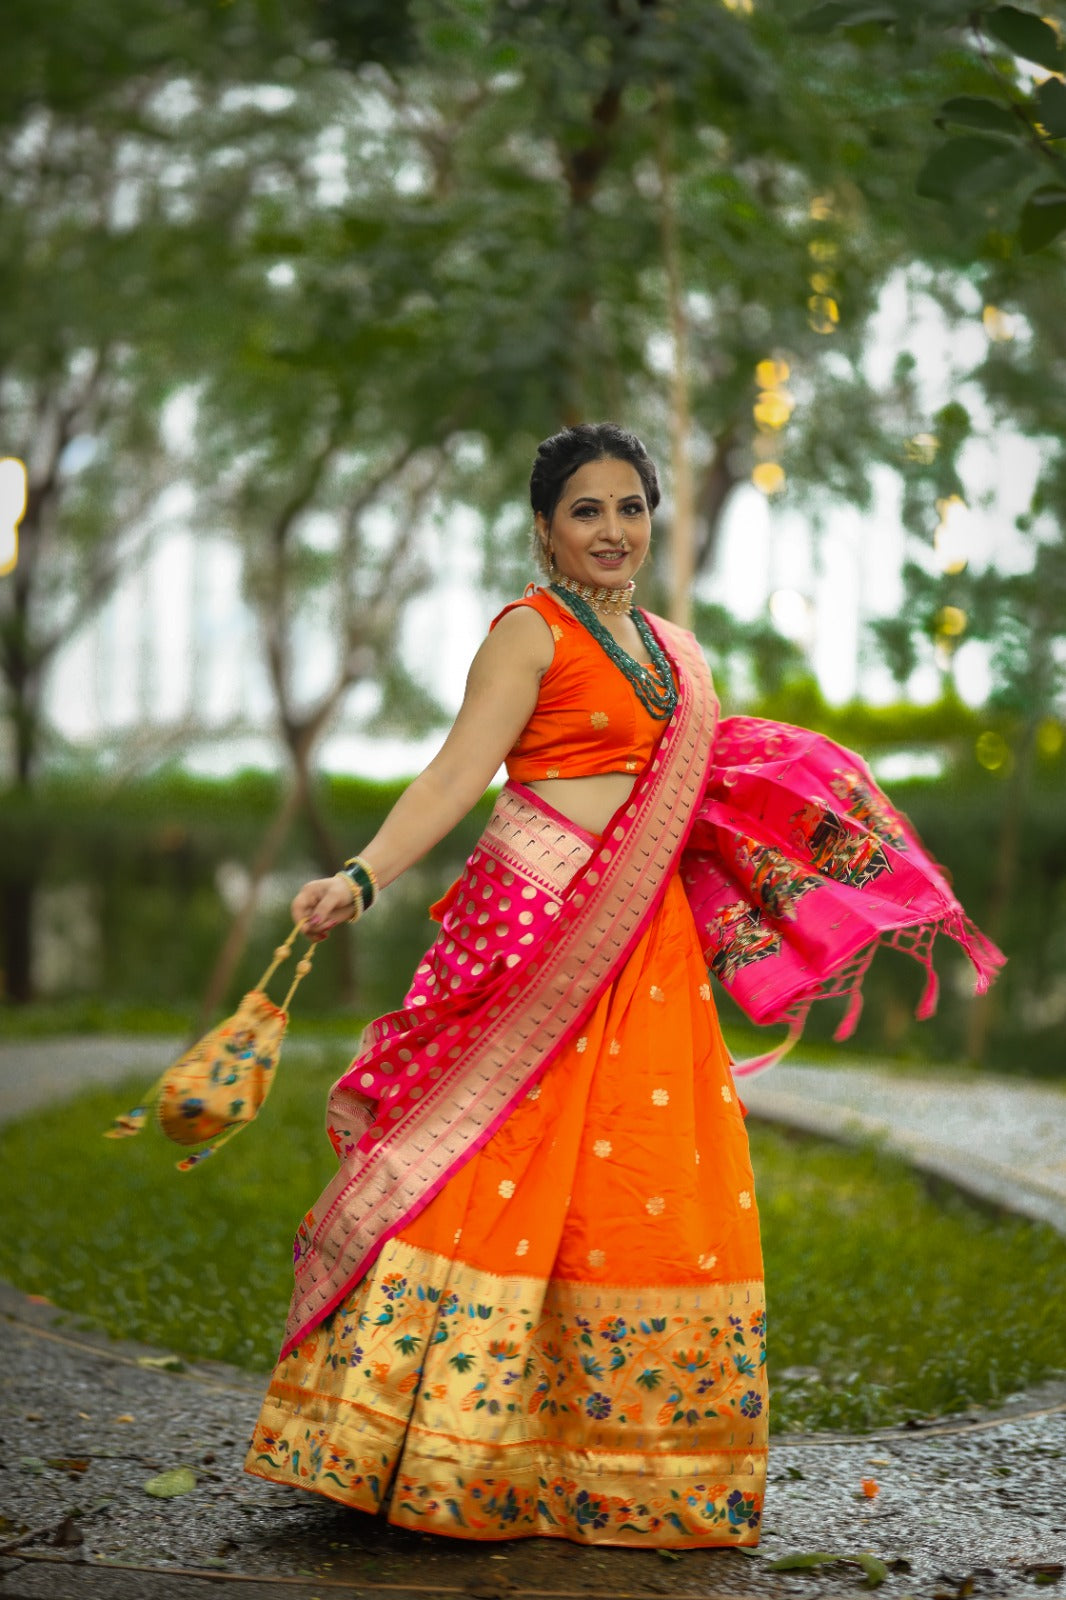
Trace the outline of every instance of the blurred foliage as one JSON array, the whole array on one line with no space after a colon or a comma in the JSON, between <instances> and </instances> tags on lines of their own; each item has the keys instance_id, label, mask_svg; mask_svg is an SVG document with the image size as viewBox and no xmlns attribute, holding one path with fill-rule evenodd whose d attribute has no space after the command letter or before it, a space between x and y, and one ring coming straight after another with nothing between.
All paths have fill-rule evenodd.
<instances>
[{"instance_id":1,"label":"blurred foliage","mask_svg":"<svg viewBox=\"0 0 1066 1600\"><path fill-rule=\"evenodd\" d=\"M7 880L27 853L33 853L41 874L42 912L38 938L62 952L69 946L87 949L80 982L75 974L54 987L55 997L88 993L105 1006L148 1004L184 1012L187 1028L228 922L232 900L243 892L248 859L278 807L282 780L275 775L248 771L226 781L198 779L174 770L134 784L56 777L41 785L32 803L8 802L0 845L0 884ZM351 941L358 973L360 1009L369 1014L398 1005L414 968L435 932L426 910L458 873L486 819L487 800L376 906L371 935L343 930L328 941L300 992L299 1010L329 1013L340 1006L340 941ZM279 938L289 930L288 900L303 881L315 874L313 841L306 826L293 832L267 886L251 941L232 985L233 998L256 982ZM403 786L334 778L322 781L317 799L339 837L356 842L373 833Z\"/></svg>"},{"instance_id":2,"label":"blurred foliage","mask_svg":"<svg viewBox=\"0 0 1066 1600\"><path fill-rule=\"evenodd\" d=\"M916 194L941 203L972 239L987 236L991 227L1026 253L1044 249L1066 230L1066 56L1061 23L1021 7L960 0L827 0L799 19L797 32L822 35L841 29L862 46L892 30L903 57L928 46L930 34L944 34L967 59L972 80L966 93L951 96L937 107L934 121L949 136L930 153L916 179ZM1035 67L1049 75L1030 78Z\"/></svg>"},{"instance_id":3,"label":"blurred foliage","mask_svg":"<svg viewBox=\"0 0 1066 1600\"><path fill-rule=\"evenodd\" d=\"M197 997L229 917L223 890L243 868L278 804L279 778L249 771L229 781L197 779L175 772L114 788L85 778L49 779L32 805L9 806L0 843L0 883L28 850L41 858L45 936L58 950L72 944L86 950L83 966L54 985L49 1002L67 1001L67 1025L83 1025L77 997L90 995L105 1021L127 1007L165 1008L158 1026L192 1025ZM958 895L980 924L993 894L1003 775L984 768L975 752L998 723L957 707L835 708L782 695L758 709L822 729L847 746L864 748L873 758L938 748L952 759L950 783L927 780L887 785L936 858L947 863ZM999 982L1001 1000L986 1062L1001 1071L1061 1074L1066 1002L1066 840L1062 828L1066 755L1040 754L1027 802L1019 857L1029 891L1009 905L1000 935L1010 960ZM435 931L426 911L459 872L486 818L488 798L423 863L390 888L365 926L333 935L298 996L298 1017L343 1020L395 1008ZM923 976L913 963L890 951L880 954L867 979L867 1006L854 1043L860 1051L947 1061L964 1056L972 986L965 958L944 947L940 962L943 984L939 1014L928 1024L912 1020ZM278 861L229 1000L256 981L278 937L288 929L287 899L311 869L312 841L297 830ZM323 782L318 799L330 825L342 839L361 840L373 830L401 787L333 779ZM342 1001L338 941L349 941L359 983L354 1008ZM807 1031L812 1042L826 1039L838 1019L837 1006L816 1007ZM722 1002L727 1033L733 1012ZM22 1027L9 1012L6 1028Z\"/></svg>"}]
</instances>

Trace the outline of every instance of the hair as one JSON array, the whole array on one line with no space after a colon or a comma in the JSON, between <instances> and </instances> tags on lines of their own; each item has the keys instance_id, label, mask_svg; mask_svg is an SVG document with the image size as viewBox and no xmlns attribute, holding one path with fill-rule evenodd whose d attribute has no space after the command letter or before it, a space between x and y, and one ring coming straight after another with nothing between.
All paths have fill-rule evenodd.
<instances>
[{"instance_id":1,"label":"hair","mask_svg":"<svg viewBox=\"0 0 1066 1600\"><path fill-rule=\"evenodd\" d=\"M590 462L601 460L622 460L632 465L640 478L650 511L654 511L660 502L660 489L656 469L642 442L631 432L609 422L580 424L566 428L543 441L539 446L530 479L530 501L534 513L542 515L549 526L566 484L576 471ZM541 566L547 571L547 563L540 540L534 532L534 552Z\"/></svg>"}]
</instances>

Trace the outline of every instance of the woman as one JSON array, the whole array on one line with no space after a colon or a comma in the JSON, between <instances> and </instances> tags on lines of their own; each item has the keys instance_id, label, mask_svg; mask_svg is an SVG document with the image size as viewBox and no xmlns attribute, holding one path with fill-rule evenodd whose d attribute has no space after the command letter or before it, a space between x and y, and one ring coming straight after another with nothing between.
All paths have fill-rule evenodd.
<instances>
[{"instance_id":1,"label":"woman","mask_svg":"<svg viewBox=\"0 0 1066 1600\"><path fill-rule=\"evenodd\" d=\"M708 982L708 962L757 1020L800 1019L814 994L854 990L878 940L910 941L924 963L938 927L961 939L987 984L996 959L858 761L817 736L748 718L721 724L703 656L691 635L632 607L632 580L647 555L659 492L654 466L634 435L603 423L567 429L541 444L530 482L538 550L551 582L500 613L472 663L464 704L444 746L344 873L303 886L292 912L317 937L357 915L473 806L504 759L510 776L463 876L434 911L442 927L399 1010L369 1025L356 1058L331 1092L328 1123L340 1170L296 1234L296 1285L286 1338L248 1454L247 1471L387 1515L393 1524L477 1539L549 1534L584 1542L679 1547L757 1543L765 1477L767 1407L761 1250L745 1127Z\"/></svg>"}]
</instances>

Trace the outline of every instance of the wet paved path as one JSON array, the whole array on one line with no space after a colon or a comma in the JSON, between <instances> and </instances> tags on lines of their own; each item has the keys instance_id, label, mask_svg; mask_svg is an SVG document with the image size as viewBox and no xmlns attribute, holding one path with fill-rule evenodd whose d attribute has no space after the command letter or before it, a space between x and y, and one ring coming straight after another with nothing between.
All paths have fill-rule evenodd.
<instances>
[{"instance_id":1,"label":"wet paved path","mask_svg":"<svg viewBox=\"0 0 1066 1600\"><path fill-rule=\"evenodd\" d=\"M138 1364L150 1351L71 1330L53 1310L0 1287L0 1323L4 1352L0 1431L7 1444L0 1467L0 1551L27 1530L36 1537L0 1556L0 1600L184 1600L228 1594L234 1600L360 1596L556 1597L713 1596L719 1600L858 1595L863 1575L857 1566L832 1565L813 1573L775 1573L772 1562L795 1551L872 1552L889 1568L880 1592L893 1600L967 1593L980 1597L1035 1594L1034 1576L1066 1564L1066 1384L1026 1396L996 1415L915 1430L773 1440L762 1543L757 1552L689 1551L672 1556L538 1539L482 1546L399 1530L315 1496L247 1477L239 1470L262 1388L249 1375L210 1365L171 1372ZM177 1467L191 1468L196 1486L180 1498L159 1501L145 1494L146 1480ZM862 1479L877 1481L876 1498L864 1497Z\"/></svg>"}]
</instances>

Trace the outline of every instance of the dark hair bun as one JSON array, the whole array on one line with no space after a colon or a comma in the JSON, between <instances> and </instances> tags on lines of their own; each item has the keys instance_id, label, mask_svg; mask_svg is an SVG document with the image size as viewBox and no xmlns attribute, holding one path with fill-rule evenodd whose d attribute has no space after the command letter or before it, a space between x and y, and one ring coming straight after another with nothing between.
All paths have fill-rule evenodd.
<instances>
[{"instance_id":1,"label":"dark hair bun","mask_svg":"<svg viewBox=\"0 0 1066 1600\"><path fill-rule=\"evenodd\" d=\"M530 499L533 511L542 515L549 523L569 478L583 465L595 460L621 460L630 463L639 475L650 510L654 512L661 498L656 469L643 444L634 434L612 422L578 424L553 435L539 445L530 480Z\"/></svg>"}]
</instances>

